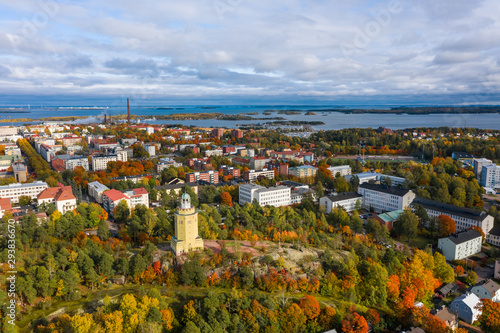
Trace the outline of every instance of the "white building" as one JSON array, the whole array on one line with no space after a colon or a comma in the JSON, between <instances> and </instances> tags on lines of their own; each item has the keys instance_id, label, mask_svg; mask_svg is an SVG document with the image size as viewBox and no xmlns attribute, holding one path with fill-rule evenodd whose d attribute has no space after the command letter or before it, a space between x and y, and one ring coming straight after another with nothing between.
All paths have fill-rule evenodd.
<instances>
[{"instance_id":1,"label":"white building","mask_svg":"<svg viewBox=\"0 0 500 333\"><path fill-rule=\"evenodd\" d=\"M126 162L128 161L128 154L127 150L125 150L121 148L116 148L115 151L117 161Z\"/></svg>"},{"instance_id":2,"label":"white building","mask_svg":"<svg viewBox=\"0 0 500 333\"><path fill-rule=\"evenodd\" d=\"M149 199L148 192L143 188L138 188L129 190L121 191L113 189L104 192L102 196L103 207L108 213L112 214L114 209L119 203L120 201L124 200L127 204L130 209L135 207L136 205L143 204L147 207L149 207Z\"/></svg>"},{"instance_id":3,"label":"white building","mask_svg":"<svg viewBox=\"0 0 500 333\"><path fill-rule=\"evenodd\" d=\"M457 233L445 238L440 238L438 241L438 247L443 253L443 254L448 261L454 260L460 260L481 252L482 236L477 230L471 229L460 233Z\"/></svg>"},{"instance_id":4,"label":"white building","mask_svg":"<svg viewBox=\"0 0 500 333\"><path fill-rule=\"evenodd\" d=\"M364 173L359 173L345 176L346 181L349 182L352 177L356 176L359 180L359 184L363 184L371 181L378 182L384 182L387 177L391 180L392 186L396 186L403 185L406 179L402 177L398 177L394 176L386 175L374 172L362 172Z\"/></svg>"},{"instance_id":5,"label":"white building","mask_svg":"<svg viewBox=\"0 0 500 333\"><path fill-rule=\"evenodd\" d=\"M97 156L92 156L92 169L93 171L106 170L108 162L116 162L117 160L117 155L99 155Z\"/></svg>"},{"instance_id":6,"label":"white building","mask_svg":"<svg viewBox=\"0 0 500 333\"><path fill-rule=\"evenodd\" d=\"M134 189L121 191L130 199L130 203L132 207L134 207L140 204L147 206L145 207L149 207L149 193L143 188L138 188Z\"/></svg>"},{"instance_id":7,"label":"white building","mask_svg":"<svg viewBox=\"0 0 500 333\"><path fill-rule=\"evenodd\" d=\"M423 206L429 217L437 217L440 215L444 215L448 216L454 220L456 224L456 231L463 231L468 229L473 226L480 227L487 237L494 224L494 218L485 212L443 203L427 199L420 198L416 198L413 203L413 205L417 204Z\"/></svg>"},{"instance_id":8,"label":"white building","mask_svg":"<svg viewBox=\"0 0 500 333\"><path fill-rule=\"evenodd\" d=\"M454 299L452 303L450 304L449 309L455 313L457 313L459 318L471 324L478 319L481 314L481 310L479 310L479 306L481 301L475 294L471 293L466 293Z\"/></svg>"},{"instance_id":9,"label":"white building","mask_svg":"<svg viewBox=\"0 0 500 333\"><path fill-rule=\"evenodd\" d=\"M149 156L155 156L156 154L156 146L154 145L147 144L145 145L144 146L145 150L149 153Z\"/></svg>"},{"instance_id":10,"label":"white building","mask_svg":"<svg viewBox=\"0 0 500 333\"><path fill-rule=\"evenodd\" d=\"M24 196L29 196L32 200L37 198L38 194L39 194L48 187L47 183L40 181L36 181L32 183L19 184L21 183L15 183L4 186L0 186L0 198L10 198L13 204L19 202L19 197Z\"/></svg>"},{"instance_id":11,"label":"white building","mask_svg":"<svg viewBox=\"0 0 500 333\"><path fill-rule=\"evenodd\" d=\"M332 195L320 198L319 205L325 209L325 213L328 214L336 207L341 207L347 211L347 212L351 212L355 210L356 203L359 201L362 205L363 201L363 196L355 192L348 192L344 193L336 193Z\"/></svg>"},{"instance_id":12,"label":"white building","mask_svg":"<svg viewBox=\"0 0 500 333\"><path fill-rule=\"evenodd\" d=\"M279 186L267 188L259 185L253 184L244 184L239 186L239 201L240 205L244 205L246 203L252 204L254 199L262 206L268 205L277 207L282 206L286 206L290 205L291 201L291 188L284 186Z\"/></svg>"},{"instance_id":13,"label":"white building","mask_svg":"<svg viewBox=\"0 0 500 333\"><path fill-rule=\"evenodd\" d=\"M471 291L473 293L480 298L485 298L490 299L494 302L499 302L500 300L500 285L490 279L486 279L488 280L485 280L481 283L473 287Z\"/></svg>"},{"instance_id":14,"label":"white building","mask_svg":"<svg viewBox=\"0 0 500 333\"><path fill-rule=\"evenodd\" d=\"M484 158L480 158L478 159L474 159L473 162L473 171L476 176L476 178L479 182L481 179L482 168L484 165L488 165L492 164L492 161L488 159Z\"/></svg>"},{"instance_id":15,"label":"white building","mask_svg":"<svg viewBox=\"0 0 500 333\"><path fill-rule=\"evenodd\" d=\"M97 181L95 181L88 184L88 194L98 202L98 203L102 204L102 196L105 191L109 190L110 189L106 186Z\"/></svg>"},{"instance_id":16,"label":"white building","mask_svg":"<svg viewBox=\"0 0 500 333\"><path fill-rule=\"evenodd\" d=\"M47 188L37 196L39 206L40 205L45 203L47 204L54 203L57 211L64 215L66 212L74 210L77 206L76 198L73 194L71 186L57 186L59 187Z\"/></svg>"},{"instance_id":17,"label":"white building","mask_svg":"<svg viewBox=\"0 0 500 333\"><path fill-rule=\"evenodd\" d=\"M343 165L341 166L333 166L328 168L331 172L333 177L336 177L337 173L340 173L340 176L345 177L343 176L351 175L352 171L350 166L348 165Z\"/></svg>"},{"instance_id":18,"label":"white building","mask_svg":"<svg viewBox=\"0 0 500 333\"><path fill-rule=\"evenodd\" d=\"M250 170L244 174L244 179L250 181L254 181L258 179L260 177L264 177L269 179L273 179L275 177L275 173L274 170L270 170L264 169L261 171Z\"/></svg>"},{"instance_id":19,"label":"white building","mask_svg":"<svg viewBox=\"0 0 500 333\"><path fill-rule=\"evenodd\" d=\"M408 207L416 197L414 193L410 190L383 185L379 185L367 183L363 183L358 188L358 193L363 196L363 207L368 210L372 209L378 213L388 211L392 211L404 209Z\"/></svg>"},{"instance_id":20,"label":"white building","mask_svg":"<svg viewBox=\"0 0 500 333\"><path fill-rule=\"evenodd\" d=\"M78 166L82 167L83 169L87 171L89 170L89 166L88 157L86 156L75 156L66 160L66 169L69 170L73 170Z\"/></svg>"},{"instance_id":21,"label":"white building","mask_svg":"<svg viewBox=\"0 0 500 333\"><path fill-rule=\"evenodd\" d=\"M493 189L495 189L500 188L500 166L499 166L495 164L490 164L488 165L483 165L482 167L480 185L486 188Z\"/></svg>"}]
</instances>

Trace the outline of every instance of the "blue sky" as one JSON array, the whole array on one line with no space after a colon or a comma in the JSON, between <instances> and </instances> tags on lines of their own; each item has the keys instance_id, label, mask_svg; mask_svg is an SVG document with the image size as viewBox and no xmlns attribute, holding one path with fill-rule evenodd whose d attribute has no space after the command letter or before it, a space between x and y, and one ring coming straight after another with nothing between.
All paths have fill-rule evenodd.
<instances>
[{"instance_id":1,"label":"blue sky","mask_svg":"<svg viewBox=\"0 0 500 333\"><path fill-rule=\"evenodd\" d=\"M110 0L104 1L0 0L0 104L26 104L30 103L92 100L103 104L118 97L129 96L145 104L151 101L170 101L174 104L194 102L271 104L275 103L354 104L500 104L500 2L496 0L391 0L387 1L339 0L284 0L266 1L256 0L152 1Z\"/></svg>"}]
</instances>

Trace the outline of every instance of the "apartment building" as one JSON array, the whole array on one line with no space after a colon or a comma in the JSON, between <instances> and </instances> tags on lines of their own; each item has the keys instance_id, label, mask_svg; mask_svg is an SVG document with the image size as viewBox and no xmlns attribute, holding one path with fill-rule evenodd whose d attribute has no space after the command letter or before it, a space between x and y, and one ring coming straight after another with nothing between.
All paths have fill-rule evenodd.
<instances>
[{"instance_id":1,"label":"apartment building","mask_svg":"<svg viewBox=\"0 0 500 333\"><path fill-rule=\"evenodd\" d=\"M282 206L286 206L290 205L291 199L291 188L284 186L269 187L269 188L254 184L244 184L239 186L239 204L243 206L246 202L251 204L255 198L259 205L264 206L268 205L277 207Z\"/></svg>"},{"instance_id":2,"label":"apartment building","mask_svg":"<svg viewBox=\"0 0 500 333\"><path fill-rule=\"evenodd\" d=\"M78 166L82 167L84 170L88 171L89 169L89 164L88 157L86 156L73 156L66 160L66 161L65 165L67 170L73 170Z\"/></svg>"},{"instance_id":3,"label":"apartment building","mask_svg":"<svg viewBox=\"0 0 500 333\"><path fill-rule=\"evenodd\" d=\"M358 194L363 195L363 207L368 210L372 209L378 213L404 209L410 206L416 196L411 190L368 183L363 183L358 188Z\"/></svg>"},{"instance_id":4,"label":"apartment building","mask_svg":"<svg viewBox=\"0 0 500 333\"><path fill-rule=\"evenodd\" d=\"M488 159L484 158L473 159L473 171L476 176L476 178L479 182L481 179L481 175L483 166L492 164L492 161Z\"/></svg>"},{"instance_id":5,"label":"apartment building","mask_svg":"<svg viewBox=\"0 0 500 333\"><path fill-rule=\"evenodd\" d=\"M500 188L500 166L495 164L491 164L487 165L483 165L482 167L480 185L486 188L491 189L495 189Z\"/></svg>"},{"instance_id":6,"label":"apartment building","mask_svg":"<svg viewBox=\"0 0 500 333\"><path fill-rule=\"evenodd\" d=\"M270 170L264 169L261 171L250 170L244 173L244 179L248 181L254 181L258 179L260 177L264 177L269 179L273 179L275 177L275 173L272 169Z\"/></svg>"},{"instance_id":7,"label":"apartment building","mask_svg":"<svg viewBox=\"0 0 500 333\"><path fill-rule=\"evenodd\" d=\"M196 182L200 180L215 184L219 183L219 175L218 171L216 171L210 170L212 171L200 172L195 172L186 174L186 181L191 183Z\"/></svg>"},{"instance_id":8,"label":"apartment building","mask_svg":"<svg viewBox=\"0 0 500 333\"><path fill-rule=\"evenodd\" d=\"M480 227L487 236L494 224L494 218L486 213L479 210L475 210L463 207L456 206L427 199L417 198L413 201L413 205L418 204L422 206L426 211L429 217L436 217L440 215L444 215L448 216L454 220L456 224L456 231L463 231L468 229L473 226Z\"/></svg>"},{"instance_id":9,"label":"apartment building","mask_svg":"<svg viewBox=\"0 0 500 333\"><path fill-rule=\"evenodd\" d=\"M342 177L349 175L351 175L352 171L350 166L348 165L343 165L339 166L333 166L328 168L331 172L333 177L337 177L335 176L339 173Z\"/></svg>"},{"instance_id":10,"label":"apartment building","mask_svg":"<svg viewBox=\"0 0 500 333\"><path fill-rule=\"evenodd\" d=\"M37 195L38 204L40 205L44 203L49 204L54 203L57 211L64 215L67 212L76 209L77 205L76 198L73 194L71 186L57 186L59 187L47 188Z\"/></svg>"},{"instance_id":11,"label":"apartment building","mask_svg":"<svg viewBox=\"0 0 500 333\"><path fill-rule=\"evenodd\" d=\"M102 197L104 192L109 190L110 189L106 186L97 181L95 181L88 184L88 194L97 202L101 204L102 204L103 200Z\"/></svg>"},{"instance_id":12,"label":"apartment building","mask_svg":"<svg viewBox=\"0 0 500 333\"><path fill-rule=\"evenodd\" d=\"M302 179L307 178L311 179L315 177L317 173L318 168L309 165L305 165L303 166L289 168L289 174L297 177Z\"/></svg>"},{"instance_id":13,"label":"apartment building","mask_svg":"<svg viewBox=\"0 0 500 333\"><path fill-rule=\"evenodd\" d=\"M10 198L13 205L19 202L19 197L24 196L29 196L32 200L36 199L38 195L48 187L47 183L40 181L34 181L36 182L23 184L19 183L15 183L3 186L0 186L0 198Z\"/></svg>"},{"instance_id":14,"label":"apartment building","mask_svg":"<svg viewBox=\"0 0 500 333\"><path fill-rule=\"evenodd\" d=\"M129 208L133 208L140 204L146 205L144 206L149 207L149 193L143 188L137 188L128 190L120 191L113 189L104 192L102 196L103 207L109 214L113 214L113 211L118 204L122 200L126 202Z\"/></svg>"},{"instance_id":15,"label":"apartment building","mask_svg":"<svg viewBox=\"0 0 500 333\"><path fill-rule=\"evenodd\" d=\"M231 131L231 135L236 138L243 138L243 131L242 131L239 129L232 129Z\"/></svg>"},{"instance_id":16,"label":"apartment building","mask_svg":"<svg viewBox=\"0 0 500 333\"><path fill-rule=\"evenodd\" d=\"M473 229L454 234L448 237L444 238L440 238L438 241L438 247L442 252L446 259L450 261L453 260L460 260L468 257L478 253L481 251L482 235L477 231Z\"/></svg>"},{"instance_id":17,"label":"apartment building","mask_svg":"<svg viewBox=\"0 0 500 333\"><path fill-rule=\"evenodd\" d=\"M220 169L225 177L226 176L228 175L233 177L234 178L240 178L241 174L241 170L238 168L222 165L220 168Z\"/></svg>"},{"instance_id":18,"label":"apartment building","mask_svg":"<svg viewBox=\"0 0 500 333\"><path fill-rule=\"evenodd\" d=\"M117 159L117 155L96 155L91 157L92 163L92 169L93 171L106 170L107 168L107 164L110 162L115 162L119 159Z\"/></svg>"}]
</instances>

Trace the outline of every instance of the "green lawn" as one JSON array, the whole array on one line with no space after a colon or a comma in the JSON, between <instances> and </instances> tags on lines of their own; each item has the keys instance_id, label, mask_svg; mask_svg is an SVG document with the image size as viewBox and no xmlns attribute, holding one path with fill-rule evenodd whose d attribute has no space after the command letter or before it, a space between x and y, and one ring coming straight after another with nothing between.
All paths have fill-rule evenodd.
<instances>
[{"instance_id":1,"label":"green lawn","mask_svg":"<svg viewBox=\"0 0 500 333\"><path fill-rule=\"evenodd\" d=\"M410 248L412 247L416 247L419 249L424 250L427 246L428 244L432 244L432 246L438 245L437 244L437 240L435 239L427 238L421 235L418 235L417 237L410 239L410 242L408 242L407 237L401 237L398 241L409 246Z\"/></svg>"}]
</instances>

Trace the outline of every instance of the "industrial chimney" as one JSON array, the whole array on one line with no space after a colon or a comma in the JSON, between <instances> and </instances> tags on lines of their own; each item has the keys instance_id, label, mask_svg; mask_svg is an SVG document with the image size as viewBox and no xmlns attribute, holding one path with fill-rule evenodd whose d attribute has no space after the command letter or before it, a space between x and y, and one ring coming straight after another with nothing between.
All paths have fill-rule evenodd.
<instances>
[{"instance_id":1,"label":"industrial chimney","mask_svg":"<svg viewBox=\"0 0 500 333\"><path fill-rule=\"evenodd\" d=\"M128 124L130 125L131 122L130 115L129 98L127 98L127 99L127 116Z\"/></svg>"}]
</instances>

